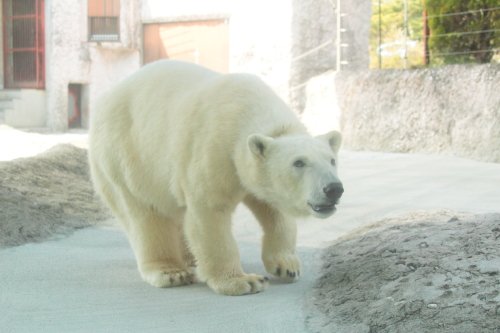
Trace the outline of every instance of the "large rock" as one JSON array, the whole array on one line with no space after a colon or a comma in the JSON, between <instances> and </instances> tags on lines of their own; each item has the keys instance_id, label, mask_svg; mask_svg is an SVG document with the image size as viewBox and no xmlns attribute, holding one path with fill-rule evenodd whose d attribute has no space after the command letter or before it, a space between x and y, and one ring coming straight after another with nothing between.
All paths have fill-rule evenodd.
<instances>
[{"instance_id":1,"label":"large rock","mask_svg":"<svg viewBox=\"0 0 500 333\"><path fill-rule=\"evenodd\" d=\"M324 252L321 275L314 288L312 298L312 308L307 322L313 332L500 332L500 214L470 215L447 212L432 213L414 213L401 218L388 219L342 238Z\"/></svg>"}]
</instances>

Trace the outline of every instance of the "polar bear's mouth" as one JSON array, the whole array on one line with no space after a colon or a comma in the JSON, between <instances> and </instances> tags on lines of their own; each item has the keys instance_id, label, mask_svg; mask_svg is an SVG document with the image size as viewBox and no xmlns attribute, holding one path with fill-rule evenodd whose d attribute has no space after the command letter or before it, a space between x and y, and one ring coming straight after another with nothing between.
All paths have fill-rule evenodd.
<instances>
[{"instance_id":1,"label":"polar bear's mouth","mask_svg":"<svg viewBox=\"0 0 500 333\"><path fill-rule=\"evenodd\" d=\"M308 203L308 204L315 213L318 213L322 215L329 215L335 211L336 209L336 202L331 202L333 203L322 204L314 205L316 204Z\"/></svg>"}]
</instances>

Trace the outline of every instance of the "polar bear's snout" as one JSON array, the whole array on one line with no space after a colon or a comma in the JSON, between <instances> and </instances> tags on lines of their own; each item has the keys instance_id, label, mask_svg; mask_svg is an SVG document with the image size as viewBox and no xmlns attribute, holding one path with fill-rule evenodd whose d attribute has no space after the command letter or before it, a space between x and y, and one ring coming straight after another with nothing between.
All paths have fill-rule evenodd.
<instances>
[{"instance_id":1,"label":"polar bear's snout","mask_svg":"<svg viewBox=\"0 0 500 333\"><path fill-rule=\"evenodd\" d=\"M344 191L343 184L338 181L334 181L322 187L322 195L316 197L308 202L309 206L312 210L313 215L320 218L326 218L332 215L336 210L336 206Z\"/></svg>"},{"instance_id":2,"label":"polar bear's snout","mask_svg":"<svg viewBox=\"0 0 500 333\"><path fill-rule=\"evenodd\" d=\"M333 182L323 187L323 191L327 197L329 199L333 201L333 202L337 202L343 194L344 190L342 183L338 182Z\"/></svg>"}]
</instances>

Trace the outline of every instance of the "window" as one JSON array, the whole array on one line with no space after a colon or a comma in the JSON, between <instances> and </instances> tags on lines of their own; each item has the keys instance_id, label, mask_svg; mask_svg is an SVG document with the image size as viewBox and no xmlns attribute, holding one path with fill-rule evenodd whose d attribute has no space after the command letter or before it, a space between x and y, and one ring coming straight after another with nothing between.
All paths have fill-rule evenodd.
<instances>
[{"instance_id":1,"label":"window","mask_svg":"<svg viewBox=\"0 0 500 333\"><path fill-rule=\"evenodd\" d=\"M4 0L2 9L3 11L3 41L4 63L5 87L14 89L21 88L33 88L40 89L44 88L45 80L44 21L44 0L26 0L22 1L14 0Z\"/></svg>"},{"instance_id":2,"label":"window","mask_svg":"<svg viewBox=\"0 0 500 333\"><path fill-rule=\"evenodd\" d=\"M119 36L120 4L120 0L88 0L89 31L89 41L102 42L114 42L119 41Z\"/></svg>"}]
</instances>

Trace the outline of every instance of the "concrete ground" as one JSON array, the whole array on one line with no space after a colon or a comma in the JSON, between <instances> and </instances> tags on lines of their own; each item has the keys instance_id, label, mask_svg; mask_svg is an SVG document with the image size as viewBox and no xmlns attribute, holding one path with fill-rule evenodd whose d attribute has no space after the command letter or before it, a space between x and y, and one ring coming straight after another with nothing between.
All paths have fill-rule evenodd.
<instances>
[{"instance_id":1,"label":"concrete ground","mask_svg":"<svg viewBox=\"0 0 500 333\"><path fill-rule=\"evenodd\" d=\"M70 236L42 243L7 248L0 251L0 332L264 332L307 332L304 322L307 311L307 299L319 270L321 250L333 240L352 230L382 218L412 211L447 209L462 212L483 213L500 211L500 164L491 164L445 156L391 154L342 151L340 161L340 175L346 190L337 213L331 219L299 221L298 251L304 266L302 279L294 284L282 284L272 280L269 289L260 294L239 297L217 296L203 284L169 289L157 289L142 282L136 269L132 252L123 234L114 227L94 227L77 231ZM259 227L245 208L239 208L234 217L234 232L239 242L243 266L248 272L265 273L260 260ZM6 142L0 132L0 152L8 151ZM52 138L36 137L33 142L51 142ZM76 141L82 141L81 134L76 134ZM14 149L11 155L16 155L19 149Z\"/></svg>"}]
</instances>

